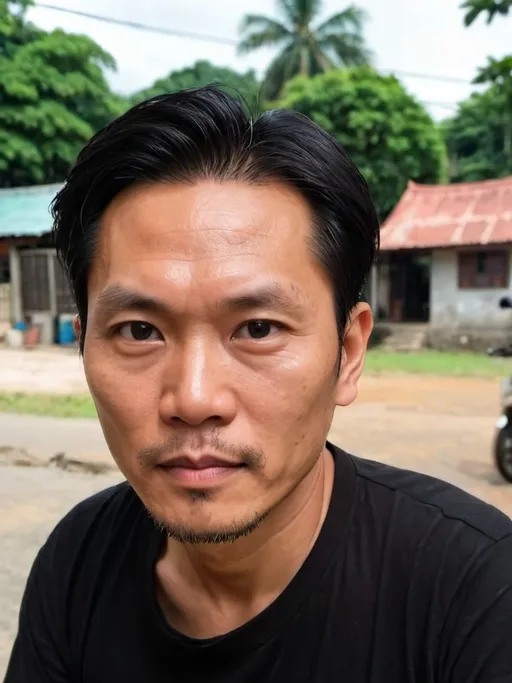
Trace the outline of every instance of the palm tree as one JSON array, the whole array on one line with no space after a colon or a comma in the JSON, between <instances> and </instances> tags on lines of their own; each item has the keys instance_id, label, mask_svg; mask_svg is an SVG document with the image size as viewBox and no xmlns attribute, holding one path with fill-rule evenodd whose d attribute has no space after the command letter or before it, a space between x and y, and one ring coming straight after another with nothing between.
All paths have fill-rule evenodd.
<instances>
[{"instance_id":1,"label":"palm tree","mask_svg":"<svg viewBox=\"0 0 512 683\"><path fill-rule=\"evenodd\" d=\"M471 26L481 13L487 13L487 22L489 25L497 14L506 15L512 8L512 0L465 0L460 7L465 10L464 22L466 26Z\"/></svg>"},{"instance_id":2,"label":"palm tree","mask_svg":"<svg viewBox=\"0 0 512 683\"><path fill-rule=\"evenodd\" d=\"M322 0L275 0L280 20L261 15L249 14L244 17L240 26L241 38L238 48L239 54L246 54L265 46L279 47L280 51L268 68L263 87L264 95L269 99L277 98L287 80L299 74L310 76L336 67L368 64L372 56L365 45L362 30L366 15L362 9L352 5L317 25L315 21L320 13Z\"/></svg>"}]
</instances>

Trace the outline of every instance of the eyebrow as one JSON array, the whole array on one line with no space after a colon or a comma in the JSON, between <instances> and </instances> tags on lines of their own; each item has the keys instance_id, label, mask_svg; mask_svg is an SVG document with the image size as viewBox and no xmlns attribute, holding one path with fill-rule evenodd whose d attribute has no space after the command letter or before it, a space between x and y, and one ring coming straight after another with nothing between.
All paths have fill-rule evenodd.
<instances>
[{"instance_id":1,"label":"eyebrow","mask_svg":"<svg viewBox=\"0 0 512 683\"><path fill-rule=\"evenodd\" d=\"M237 313L257 309L269 309L277 311L284 311L295 316L299 316L304 313L305 306L300 299L290 296L281 285L276 283L260 287L252 291L228 297L217 303L216 308L221 311ZM134 310L172 317L177 317L178 313L168 302L143 294L120 285L111 285L100 294L97 301L98 319L106 320L121 312Z\"/></svg>"},{"instance_id":2,"label":"eyebrow","mask_svg":"<svg viewBox=\"0 0 512 683\"><path fill-rule=\"evenodd\" d=\"M266 285L249 292L229 297L219 302L219 309L234 312L240 312L257 309L269 309L279 311L285 311L291 314L298 315L304 312L305 306L299 298L295 298L288 294L284 288L276 283L271 285Z\"/></svg>"},{"instance_id":3,"label":"eyebrow","mask_svg":"<svg viewBox=\"0 0 512 683\"><path fill-rule=\"evenodd\" d=\"M100 294L97 301L98 318L103 321L123 311L137 310L155 314L162 314L163 311L171 315L176 315L168 304L157 299L127 288L121 285L111 285Z\"/></svg>"}]
</instances>

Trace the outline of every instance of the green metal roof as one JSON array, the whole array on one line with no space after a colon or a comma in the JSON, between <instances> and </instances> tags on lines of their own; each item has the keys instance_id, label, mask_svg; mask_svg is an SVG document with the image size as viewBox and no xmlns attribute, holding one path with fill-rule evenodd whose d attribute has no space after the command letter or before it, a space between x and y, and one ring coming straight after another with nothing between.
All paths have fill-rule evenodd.
<instances>
[{"instance_id":1,"label":"green metal roof","mask_svg":"<svg viewBox=\"0 0 512 683\"><path fill-rule=\"evenodd\" d=\"M4 189L0 189L0 238L11 237L27 237L38 236L51 231L52 221L49 208L51 202L60 188L60 184L47 185Z\"/></svg>"}]
</instances>

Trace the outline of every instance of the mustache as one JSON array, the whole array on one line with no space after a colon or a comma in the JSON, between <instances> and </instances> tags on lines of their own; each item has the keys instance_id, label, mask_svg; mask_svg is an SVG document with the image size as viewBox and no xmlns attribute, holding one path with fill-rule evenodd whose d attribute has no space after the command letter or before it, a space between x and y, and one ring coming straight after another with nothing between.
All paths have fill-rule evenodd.
<instances>
[{"instance_id":1,"label":"mustache","mask_svg":"<svg viewBox=\"0 0 512 683\"><path fill-rule=\"evenodd\" d=\"M147 468L154 467L163 456L181 455L186 452L207 451L209 455L224 457L233 460L253 469L260 469L264 467L265 457L263 450L247 445L235 445L228 442L216 434L211 434L207 437L203 435L178 434L177 433L160 443L143 448L138 454L137 458L142 467Z\"/></svg>"}]
</instances>

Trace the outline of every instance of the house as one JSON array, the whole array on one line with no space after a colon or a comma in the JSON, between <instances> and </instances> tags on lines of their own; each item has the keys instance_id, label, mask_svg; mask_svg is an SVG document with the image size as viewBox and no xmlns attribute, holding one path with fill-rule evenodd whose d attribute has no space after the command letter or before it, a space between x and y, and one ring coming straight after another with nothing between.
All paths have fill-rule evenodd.
<instances>
[{"instance_id":1,"label":"house","mask_svg":"<svg viewBox=\"0 0 512 683\"><path fill-rule=\"evenodd\" d=\"M506 343L512 335L512 314L499 308L499 299L511 293L512 241L512 177L502 179L462 184L427 186L410 182L402 198L381 228L381 256L374 275L372 290L373 304L379 320L394 323L423 323L428 325L428 340L433 347L465 345L481 349L492 343Z\"/></svg>"},{"instance_id":2,"label":"house","mask_svg":"<svg viewBox=\"0 0 512 683\"><path fill-rule=\"evenodd\" d=\"M10 189L0 189L0 337L13 324L29 320L41 329L41 342L52 343L56 337L56 324L60 315L74 313L75 309L68 284L51 242L51 230L52 222L49 206L60 186L55 185Z\"/></svg>"}]
</instances>

